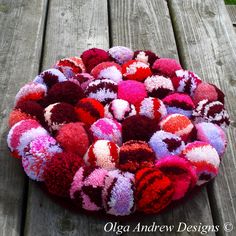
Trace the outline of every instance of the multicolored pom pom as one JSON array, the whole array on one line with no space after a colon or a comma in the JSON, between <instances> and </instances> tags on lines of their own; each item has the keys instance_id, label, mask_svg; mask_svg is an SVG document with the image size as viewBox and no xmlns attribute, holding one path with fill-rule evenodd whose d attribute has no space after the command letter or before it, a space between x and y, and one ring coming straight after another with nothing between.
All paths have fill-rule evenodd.
<instances>
[{"instance_id":1,"label":"multicolored pom pom","mask_svg":"<svg viewBox=\"0 0 236 236\"><path fill-rule=\"evenodd\" d=\"M134 105L129 103L129 102L122 99L114 99L111 103L107 104L104 108L105 116L107 118L118 120L116 121L121 122L128 117L135 115L136 115L136 109Z\"/></svg>"},{"instance_id":2,"label":"multicolored pom pom","mask_svg":"<svg viewBox=\"0 0 236 236\"><path fill-rule=\"evenodd\" d=\"M206 142L212 145L217 151L220 157L224 154L226 149L227 143L227 139L226 135L224 131L220 126L211 123L203 122L202 122L195 125L196 131L196 138L200 141Z\"/></svg>"},{"instance_id":3,"label":"multicolored pom pom","mask_svg":"<svg viewBox=\"0 0 236 236\"><path fill-rule=\"evenodd\" d=\"M193 115L195 122L195 123L204 122L210 122L218 125L222 127L222 128L226 128L230 124L229 115L224 106L221 102L217 101L215 101L211 102L206 99L205 100L201 100L193 111Z\"/></svg>"},{"instance_id":4,"label":"multicolored pom pom","mask_svg":"<svg viewBox=\"0 0 236 236\"><path fill-rule=\"evenodd\" d=\"M186 116L179 114L171 114L166 117L159 123L161 130L175 134L180 137L185 141L187 140L191 133L194 126L193 125L190 119Z\"/></svg>"},{"instance_id":5,"label":"multicolored pom pom","mask_svg":"<svg viewBox=\"0 0 236 236\"><path fill-rule=\"evenodd\" d=\"M171 79L176 91L179 92L183 92L190 95L191 96L193 96L197 87L201 82L201 79L194 73L190 71L184 70L179 70L175 72L177 76L173 76Z\"/></svg>"},{"instance_id":6,"label":"multicolored pom pom","mask_svg":"<svg viewBox=\"0 0 236 236\"><path fill-rule=\"evenodd\" d=\"M22 165L26 174L28 175L30 179L40 181L44 181L44 170L51 159L57 153L61 153L62 151L61 147L58 144L55 139L48 135L44 135L46 136L40 136L29 143L25 149L24 150L24 154L22 158Z\"/></svg>"},{"instance_id":7,"label":"multicolored pom pom","mask_svg":"<svg viewBox=\"0 0 236 236\"><path fill-rule=\"evenodd\" d=\"M196 141L186 145L186 146L182 153L195 167L198 178L197 185L201 185L209 181L213 178L218 174L219 165L220 163L220 159L218 154L216 150L209 144L205 142Z\"/></svg>"},{"instance_id":8,"label":"multicolored pom pom","mask_svg":"<svg viewBox=\"0 0 236 236\"><path fill-rule=\"evenodd\" d=\"M86 96L97 100L103 104L106 104L117 98L117 93L118 87L117 83L109 79L97 79L97 80L90 82L85 91Z\"/></svg>"},{"instance_id":9,"label":"multicolored pom pom","mask_svg":"<svg viewBox=\"0 0 236 236\"><path fill-rule=\"evenodd\" d=\"M119 152L120 148L114 143L110 141L106 140L96 140L88 149L85 155L84 154L84 159L85 163L89 166L98 167L100 167L107 170L113 170L117 168L119 160Z\"/></svg>"},{"instance_id":10,"label":"multicolored pom pom","mask_svg":"<svg viewBox=\"0 0 236 236\"><path fill-rule=\"evenodd\" d=\"M137 210L149 214L158 213L168 205L169 205L173 198L174 190L172 183L168 177L164 175L161 171L156 168L143 168L136 172L135 177L135 189L136 187L135 195Z\"/></svg>"},{"instance_id":11,"label":"multicolored pom pom","mask_svg":"<svg viewBox=\"0 0 236 236\"><path fill-rule=\"evenodd\" d=\"M104 169L100 168L89 167L85 166L86 167L80 167L76 173L73 179L70 190L70 196L73 201L77 206L81 207L86 210L91 211L98 211L102 209L103 208L102 199L102 191L104 187L105 182L105 178L108 173L108 171Z\"/></svg>"},{"instance_id":12,"label":"multicolored pom pom","mask_svg":"<svg viewBox=\"0 0 236 236\"><path fill-rule=\"evenodd\" d=\"M134 188L134 175L128 172L122 172L118 170L112 170L114 171L109 171L105 178L105 185L103 189L102 195L103 199L103 203L106 213L113 215L120 216L128 215L132 213L135 209Z\"/></svg>"},{"instance_id":13,"label":"multicolored pom pom","mask_svg":"<svg viewBox=\"0 0 236 236\"><path fill-rule=\"evenodd\" d=\"M149 142L150 147L153 149L156 155L156 159L160 159L167 156L173 155L177 155L181 154L184 148L185 148L185 144L180 137L174 134L167 132L161 130L154 133Z\"/></svg>"},{"instance_id":14,"label":"multicolored pom pom","mask_svg":"<svg viewBox=\"0 0 236 236\"><path fill-rule=\"evenodd\" d=\"M94 80L96 79L91 75L88 73L79 73L81 74L77 74L73 76L70 79L69 77L69 81L70 81L80 86L83 90L84 92L89 84L90 83Z\"/></svg>"},{"instance_id":15,"label":"multicolored pom pom","mask_svg":"<svg viewBox=\"0 0 236 236\"><path fill-rule=\"evenodd\" d=\"M195 169L189 161L184 158L182 158L178 156L167 156L157 161L155 166L160 170L170 179L173 184L174 192L173 196L173 200L178 200L182 198L196 185L197 179L196 171Z\"/></svg>"},{"instance_id":16,"label":"multicolored pom pom","mask_svg":"<svg viewBox=\"0 0 236 236\"><path fill-rule=\"evenodd\" d=\"M130 172L134 173L139 169L145 167L150 167L154 166L155 157L155 153L154 152L149 146L146 142L142 141L131 140L131 141L126 142L122 145L120 149L119 162L119 167L121 170Z\"/></svg>"},{"instance_id":17,"label":"multicolored pom pom","mask_svg":"<svg viewBox=\"0 0 236 236\"><path fill-rule=\"evenodd\" d=\"M111 141L115 143L119 146L122 144L121 127L121 124L118 122L114 120L107 118L101 118L91 125L90 130L95 140L107 140Z\"/></svg>"},{"instance_id":18,"label":"multicolored pom pom","mask_svg":"<svg viewBox=\"0 0 236 236\"><path fill-rule=\"evenodd\" d=\"M121 46L115 46L111 48L108 51L108 52L110 56L115 62L119 64L123 64L128 61L132 60L133 56L134 56L134 52L129 48Z\"/></svg>"},{"instance_id":19,"label":"multicolored pom pom","mask_svg":"<svg viewBox=\"0 0 236 236\"><path fill-rule=\"evenodd\" d=\"M70 68L73 72L75 74L81 73L85 72L85 66L81 58L77 57L69 57L71 58L66 58L60 59L60 60L56 62L55 67L65 67L63 68L67 67Z\"/></svg>"},{"instance_id":20,"label":"multicolored pom pom","mask_svg":"<svg viewBox=\"0 0 236 236\"><path fill-rule=\"evenodd\" d=\"M152 75L151 69L150 68L147 64L140 61L134 60L133 60L126 62L122 67L122 73L125 79L132 80L140 81L140 82L144 81L147 77Z\"/></svg>"},{"instance_id":21,"label":"multicolored pom pom","mask_svg":"<svg viewBox=\"0 0 236 236\"><path fill-rule=\"evenodd\" d=\"M186 94L180 93L172 93L174 94L167 95L163 100L163 101L166 106L168 114L181 114L186 116L191 119L193 108L194 110L195 106L190 96Z\"/></svg>"},{"instance_id":22,"label":"multicolored pom pom","mask_svg":"<svg viewBox=\"0 0 236 236\"><path fill-rule=\"evenodd\" d=\"M17 106L20 102L32 100L33 101L38 101L44 98L47 92L47 88L45 85L34 82L30 82L23 86L16 95L15 100L15 101L14 105Z\"/></svg>"},{"instance_id":23,"label":"multicolored pom pom","mask_svg":"<svg viewBox=\"0 0 236 236\"><path fill-rule=\"evenodd\" d=\"M158 75L152 75L145 80L144 83L145 86L149 96L154 97L158 97L156 98L162 99L171 92L175 90L174 89L172 82L170 78Z\"/></svg>"},{"instance_id":24,"label":"multicolored pom pom","mask_svg":"<svg viewBox=\"0 0 236 236\"><path fill-rule=\"evenodd\" d=\"M122 80L122 69L120 65L116 63L112 62L105 62L98 64L91 72L95 79L109 79L117 83L121 82Z\"/></svg>"},{"instance_id":25,"label":"multicolored pom pom","mask_svg":"<svg viewBox=\"0 0 236 236\"><path fill-rule=\"evenodd\" d=\"M104 117L104 108L102 104L98 101L96 99L90 98L82 98L76 105L75 110L78 120L86 124L86 125L90 126L97 120Z\"/></svg>"},{"instance_id":26,"label":"multicolored pom pom","mask_svg":"<svg viewBox=\"0 0 236 236\"><path fill-rule=\"evenodd\" d=\"M67 79L66 77L60 70L56 69L52 68L54 69L49 69L42 72L37 76L35 77L34 82L45 85L46 86L49 88L50 88L55 84L59 82L63 82L68 80Z\"/></svg>"},{"instance_id":27,"label":"multicolored pom pom","mask_svg":"<svg viewBox=\"0 0 236 236\"><path fill-rule=\"evenodd\" d=\"M50 105L44 109L44 115L45 121L50 131L50 132L57 131L61 128L61 126L67 123L74 122L78 121L77 120L77 118L74 107L72 105L65 103L55 103Z\"/></svg>"},{"instance_id":28,"label":"multicolored pom pom","mask_svg":"<svg viewBox=\"0 0 236 236\"><path fill-rule=\"evenodd\" d=\"M152 66L154 62L158 59L158 56L153 52L149 50L138 50L134 52L134 54L133 59L139 61L140 61L149 65Z\"/></svg>"},{"instance_id":29,"label":"multicolored pom pom","mask_svg":"<svg viewBox=\"0 0 236 236\"><path fill-rule=\"evenodd\" d=\"M13 125L8 134L7 139L7 143L9 148L12 153L13 157L20 158L24 156L24 150L28 144L36 138L41 136L48 135L48 133L36 120L28 119L27 120L23 120Z\"/></svg>"},{"instance_id":30,"label":"multicolored pom pom","mask_svg":"<svg viewBox=\"0 0 236 236\"><path fill-rule=\"evenodd\" d=\"M163 102L159 99L158 98L148 97L149 98L145 98L140 104L137 109L138 114L141 115L148 117L157 121L158 122L164 117L167 115L167 111L165 106Z\"/></svg>"}]
</instances>

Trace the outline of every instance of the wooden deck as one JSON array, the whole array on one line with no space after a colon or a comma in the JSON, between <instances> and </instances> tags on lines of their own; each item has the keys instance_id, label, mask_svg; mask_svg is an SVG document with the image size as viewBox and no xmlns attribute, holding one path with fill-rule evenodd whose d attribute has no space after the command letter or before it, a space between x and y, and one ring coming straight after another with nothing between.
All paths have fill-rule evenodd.
<instances>
[{"instance_id":1,"label":"wooden deck","mask_svg":"<svg viewBox=\"0 0 236 236\"><path fill-rule=\"evenodd\" d=\"M65 235L88 236L115 235L115 232L107 233L103 229L108 220L80 214L74 214L56 204L43 193L36 184L28 180L24 175L18 160L10 157L6 143L6 137L8 130L7 124L8 116L13 104L13 99L19 88L27 82L33 79L38 72L50 67L57 59L68 56L78 55L84 50L91 47L98 47L106 49L114 45L122 45L138 49L150 49L158 53L162 57L178 58L184 67L194 71L204 80L214 83L222 89L227 95L226 104L233 121L228 133L229 145L220 170L219 176L196 196L183 205L175 208L160 216L145 217L130 221L118 221L124 225L135 225L139 222L144 224L177 225L182 221L190 225L220 225L220 231L216 233L211 233L207 235L236 235L236 129L236 36L223 0L86 0L0 0L0 20L1 24L0 41L0 61L1 65L0 80L0 130L1 134L0 151L0 236L22 235L33 236L52 236ZM227 233L224 229L225 222L231 222L234 227L233 231ZM162 235L202 235L198 233L185 233L162 233ZM125 233L122 235L160 235L157 233Z\"/></svg>"}]
</instances>

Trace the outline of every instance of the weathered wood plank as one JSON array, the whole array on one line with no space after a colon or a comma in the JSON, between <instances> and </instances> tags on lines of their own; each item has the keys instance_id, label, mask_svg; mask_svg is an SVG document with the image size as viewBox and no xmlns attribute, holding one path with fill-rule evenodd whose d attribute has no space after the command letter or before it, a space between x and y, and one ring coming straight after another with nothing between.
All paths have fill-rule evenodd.
<instances>
[{"instance_id":1,"label":"weathered wood plank","mask_svg":"<svg viewBox=\"0 0 236 236\"><path fill-rule=\"evenodd\" d=\"M84 0L72 0L68 1L56 0L51 0L49 6L44 49L44 55L43 59L42 70L50 67L59 58L78 55L84 50L91 47L98 47L108 49L109 45L108 25L107 6L107 0L94 0L90 1ZM103 228L106 222L102 219L100 220L94 217L81 214L75 214L66 209L64 209L48 198L36 184L30 182L28 201L27 216L25 230L25 235L51 235L49 236L58 235L105 235Z\"/></svg>"},{"instance_id":2,"label":"weathered wood plank","mask_svg":"<svg viewBox=\"0 0 236 236\"><path fill-rule=\"evenodd\" d=\"M0 20L1 24L0 43L0 63L1 67L0 78L0 118L1 122L0 127L0 151L1 155L0 176L0 235L4 236L19 235L21 230L21 222L23 202L24 182L24 175L21 166L20 161L10 157L6 142L6 138L8 130L8 117L13 105L13 100L17 92L22 85L31 80L38 71L41 51L42 39L42 35L44 23L46 0L40 1L34 0L30 1L24 0L14 0L16 1L0 0Z\"/></svg>"},{"instance_id":3,"label":"weathered wood plank","mask_svg":"<svg viewBox=\"0 0 236 236\"><path fill-rule=\"evenodd\" d=\"M178 58L177 50L169 13L166 0L152 0L148 1L144 0L111 0L110 3L111 32L112 40L111 39L113 45L122 45L130 47L134 49L150 49L159 54L159 56L164 57ZM157 224L164 225L175 225L173 232L176 232L178 224L182 221L190 225L199 225L199 223L208 225L212 225L211 211L210 208L206 189L202 189L204 190L195 197L182 205L173 209L158 217L151 217L145 216L145 218L140 218L132 221L132 226L135 226L139 222L150 225L154 220ZM146 235L143 233L137 233L137 235ZM160 232L156 232L157 236ZM166 236L170 234L166 232ZM187 235L187 231L183 235ZM145 233L148 235L151 233Z\"/></svg>"},{"instance_id":4,"label":"weathered wood plank","mask_svg":"<svg viewBox=\"0 0 236 236\"><path fill-rule=\"evenodd\" d=\"M223 1L215 0L205 0L207 1L193 0L183 1L177 0L170 0L169 3L171 11L173 17L174 27L181 55L185 66L199 74L203 80L211 82L220 87L226 94L226 105L233 121L228 133L229 144L221 166L220 172L214 183L209 185L209 190L214 219L214 224L219 224L221 228L220 235L224 235L223 224L230 221L234 226L234 230L228 235L235 235L236 231L236 156L235 141L236 136L235 129L236 107L235 98L236 100L236 66L236 46L235 33L232 26Z\"/></svg>"},{"instance_id":5,"label":"weathered wood plank","mask_svg":"<svg viewBox=\"0 0 236 236\"><path fill-rule=\"evenodd\" d=\"M234 25L236 26L236 5L226 5L226 8L229 14L231 20Z\"/></svg>"}]
</instances>

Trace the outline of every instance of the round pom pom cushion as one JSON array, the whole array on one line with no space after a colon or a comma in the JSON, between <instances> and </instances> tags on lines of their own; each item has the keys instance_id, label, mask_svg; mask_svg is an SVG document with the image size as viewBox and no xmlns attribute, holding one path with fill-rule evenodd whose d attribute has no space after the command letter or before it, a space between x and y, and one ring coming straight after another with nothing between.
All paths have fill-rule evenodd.
<instances>
[{"instance_id":1,"label":"round pom pom cushion","mask_svg":"<svg viewBox=\"0 0 236 236\"><path fill-rule=\"evenodd\" d=\"M64 58L56 62L53 67L42 72L21 88L16 95L13 109L9 116L8 124L10 128L7 138L7 143L12 156L20 161L27 176L38 183L53 197L57 197L72 208L95 213L100 212L118 217L125 216L138 212L142 214L158 214L170 207L182 202L197 188L201 187L214 178L218 173L227 145L226 127L231 123L225 106L224 93L214 85L203 81L194 73L184 69L176 60L169 58L160 58L159 55L149 50L134 50L121 46L114 46L108 50L93 48L86 50L79 56Z\"/></svg>"}]
</instances>

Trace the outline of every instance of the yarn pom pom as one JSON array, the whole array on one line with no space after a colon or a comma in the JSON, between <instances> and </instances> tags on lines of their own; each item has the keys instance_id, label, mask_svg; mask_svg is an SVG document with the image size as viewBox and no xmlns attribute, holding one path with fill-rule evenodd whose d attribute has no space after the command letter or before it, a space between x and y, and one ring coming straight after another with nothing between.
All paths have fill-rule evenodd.
<instances>
[{"instance_id":1,"label":"yarn pom pom","mask_svg":"<svg viewBox=\"0 0 236 236\"><path fill-rule=\"evenodd\" d=\"M79 73L81 74L77 74L70 78L69 81L70 81L80 86L83 90L84 92L91 81L92 83L92 81L96 79L91 75L87 73Z\"/></svg>"},{"instance_id":2,"label":"yarn pom pom","mask_svg":"<svg viewBox=\"0 0 236 236\"><path fill-rule=\"evenodd\" d=\"M50 88L55 84L59 82L67 81L67 79L63 73L60 70L56 69L49 69L42 72L37 76L35 77L34 82L42 84Z\"/></svg>"},{"instance_id":3,"label":"yarn pom pom","mask_svg":"<svg viewBox=\"0 0 236 236\"><path fill-rule=\"evenodd\" d=\"M134 175L128 172L122 172L118 170L112 170L114 171L109 171L105 178L105 185L102 194L103 199L103 203L106 213L113 215L120 216L128 215L132 213L135 209L134 194Z\"/></svg>"},{"instance_id":4,"label":"yarn pom pom","mask_svg":"<svg viewBox=\"0 0 236 236\"><path fill-rule=\"evenodd\" d=\"M149 118L145 116L138 115L134 115L134 116L129 117L123 121L122 126L122 138L123 142L125 142L131 140L139 140L148 142L150 138L153 134L158 129L156 121Z\"/></svg>"},{"instance_id":5,"label":"yarn pom pom","mask_svg":"<svg viewBox=\"0 0 236 236\"><path fill-rule=\"evenodd\" d=\"M167 115L167 111L165 106L163 102L159 99L157 98L147 97L149 98L145 98L140 104L137 109L138 114L141 115L148 117L157 121L158 122L165 116Z\"/></svg>"},{"instance_id":6,"label":"yarn pom pom","mask_svg":"<svg viewBox=\"0 0 236 236\"><path fill-rule=\"evenodd\" d=\"M145 80L148 76L152 75L152 74L151 70L147 64L136 60L132 60L127 62L122 66L122 73L125 79L132 80L140 81L141 82Z\"/></svg>"},{"instance_id":7,"label":"yarn pom pom","mask_svg":"<svg viewBox=\"0 0 236 236\"><path fill-rule=\"evenodd\" d=\"M64 76L68 79L76 75L75 74L73 71L71 67L65 66L61 66L55 65L52 67L58 70L62 73L63 73Z\"/></svg>"},{"instance_id":8,"label":"yarn pom pom","mask_svg":"<svg viewBox=\"0 0 236 236\"><path fill-rule=\"evenodd\" d=\"M118 88L117 83L109 79L98 79L96 80L91 82L87 87L85 92L87 96L88 97L93 98L104 104L106 104L117 98L117 90Z\"/></svg>"},{"instance_id":9,"label":"yarn pom pom","mask_svg":"<svg viewBox=\"0 0 236 236\"><path fill-rule=\"evenodd\" d=\"M140 82L129 80L127 81L123 81L119 83L118 88L118 98L121 99L125 100L132 104L137 105L146 97L147 97L147 93L144 84Z\"/></svg>"},{"instance_id":10,"label":"yarn pom pom","mask_svg":"<svg viewBox=\"0 0 236 236\"><path fill-rule=\"evenodd\" d=\"M51 160L46 166L44 170L44 178L45 184L49 192L49 193L62 197L69 197L70 193L70 188L75 174L80 167L84 165L83 159L79 156L75 155L76 154L65 152L61 152L63 153L59 153L55 154Z\"/></svg>"},{"instance_id":11,"label":"yarn pom pom","mask_svg":"<svg viewBox=\"0 0 236 236\"><path fill-rule=\"evenodd\" d=\"M219 155L219 156L223 156L223 153L224 155L227 144L227 138L225 133L224 130L217 125L210 123L203 122L195 125L196 130L197 132L196 136L198 140L209 143L210 144L215 148Z\"/></svg>"},{"instance_id":12,"label":"yarn pom pom","mask_svg":"<svg viewBox=\"0 0 236 236\"><path fill-rule=\"evenodd\" d=\"M85 67L83 62L81 58L77 57L72 57L68 58L64 58L56 62L55 66L64 67L64 68L66 67L70 68L73 72L75 74L81 73L85 72Z\"/></svg>"},{"instance_id":13,"label":"yarn pom pom","mask_svg":"<svg viewBox=\"0 0 236 236\"><path fill-rule=\"evenodd\" d=\"M189 118L191 118L193 109L195 108L195 106L191 98L191 97L186 94L178 93L174 93L167 96L163 99L163 101L166 106L168 114L175 114L175 113L184 115L188 117Z\"/></svg>"},{"instance_id":14,"label":"yarn pom pom","mask_svg":"<svg viewBox=\"0 0 236 236\"><path fill-rule=\"evenodd\" d=\"M23 120L31 119L35 119L32 116L17 109L13 109L15 110L12 110L9 116L8 123L8 124L10 128L17 123Z\"/></svg>"},{"instance_id":15,"label":"yarn pom pom","mask_svg":"<svg viewBox=\"0 0 236 236\"><path fill-rule=\"evenodd\" d=\"M194 126L193 125L190 119L186 116L179 114L171 114L166 117L159 123L161 130L175 134L180 137L185 141L187 140L191 133Z\"/></svg>"},{"instance_id":16,"label":"yarn pom pom","mask_svg":"<svg viewBox=\"0 0 236 236\"><path fill-rule=\"evenodd\" d=\"M178 200L184 197L186 194L188 192L196 185L197 179L196 171L189 161L184 158L180 158L179 156L168 156L164 158L163 158L156 163L156 167L160 170L170 179L173 184L174 192L173 196L173 200Z\"/></svg>"},{"instance_id":17,"label":"yarn pom pom","mask_svg":"<svg viewBox=\"0 0 236 236\"><path fill-rule=\"evenodd\" d=\"M154 133L149 142L150 147L154 150L157 159L160 159L166 156L174 155L178 155L181 154L181 153L185 147L185 144L180 137L171 133L167 132L161 130Z\"/></svg>"},{"instance_id":18,"label":"yarn pom pom","mask_svg":"<svg viewBox=\"0 0 236 236\"><path fill-rule=\"evenodd\" d=\"M32 180L43 181L44 179L43 175L45 167L46 167L48 162L50 161L54 154L63 152L62 151L60 147L57 143L55 139L48 135L44 135L46 136L41 136L37 138L30 142L24 150L24 155L22 158L22 164L25 172Z\"/></svg>"},{"instance_id":19,"label":"yarn pom pom","mask_svg":"<svg viewBox=\"0 0 236 236\"><path fill-rule=\"evenodd\" d=\"M56 139L63 148L65 151L74 153L82 157L86 152L89 146L90 142L88 134L85 128L84 129L84 124L79 122L75 122L77 123L71 123L63 125L58 132L56 136Z\"/></svg>"},{"instance_id":20,"label":"yarn pom pom","mask_svg":"<svg viewBox=\"0 0 236 236\"><path fill-rule=\"evenodd\" d=\"M148 93L148 95L152 97L156 97L160 99L164 98L167 95L171 92L175 90L174 89L171 79L166 77L157 75L155 75L148 77L144 82L144 84Z\"/></svg>"},{"instance_id":21,"label":"yarn pom pom","mask_svg":"<svg viewBox=\"0 0 236 236\"><path fill-rule=\"evenodd\" d=\"M81 99L85 97L83 90L82 91L81 87L70 81L66 81L64 82L58 83L52 86L52 87L48 92L47 98L50 103L63 102L68 103L73 105L75 104Z\"/></svg>"},{"instance_id":22,"label":"yarn pom pom","mask_svg":"<svg viewBox=\"0 0 236 236\"><path fill-rule=\"evenodd\" d=\"M97 48L92 48L87 50L82 53L81 57L88 73L90 73L93 68L99 64L106 61L110 61L110 59L109 54L105 51L101 49Z\"/></svg>"},{"instance_id":23,"label":"yarn pom pom","mask_svg":"<svg viewBox=\"0 0 236 236\"><path fill-rule=\"evenodd\" d=\"M128 61L131 60L132 60L134 53L131 49L126 47L120 46L116 46L111 48L108 50L108 52L110 56L115 62L119 64L123 64Z\"/></svg>"},{"instance_id":24,"label":"yarn pom pom","mask_svg":"<svg viewBox=\"0 0 236 236\"><path fill-rule=\"evenodd\" d=\"M59 130L61 126L67 123L73 122L77 121L77 119L74 107L72 105L65 103L54 103L45 108L44 113L44 115L45 121L48 127L51 132Z\"/></svg>"},{"instance_id":25,"label":"yarn pom pom","mask_svg":"<svg viewBox=\"0 0 236 236\"><path fill-rule=\"evenodd\" d=\"M95 140L107 140L111 141L115 143L119 146L121 146L122 142L121 131L121 124L114 120L107 118L101 118L91 125L90 130Z\"/></svg>"},{"instance_id":26,"label":"yarn pom pom","mask_svg":"<svg viewBox=\"0 0 236 236\"><path fill-rule=\"evenodd\" d=\"M20 158L25 155L24 154L24 150L25 148L31 141L40 136L43 136L48 134L46 130L40 126L40 124L35 120L27 119L29 120L23 120L15 124L10 130L7 137L7 143L9 148L12 153L13 157Z\"/></svg>"},{"instance_id":27,"label":"yarn pom pom","mask_svg":"<svg viewBox=\"0 0 236 236\"><path fill-rule=\"evenodd\" d=\"M158 59L158 56L154 53L152 51L146 50L147 51L140 50L138 50L134 52L134 54L133 59L139 61L140 61L149 65L152 66L154 62Z\"/></svg>"},{"instance_id":28,"label":"yarn pom pom","mask_svg":"<svg viewBox=\"0 0 236 236\"><path fill-rule=\"evenodd\" d=\"M90 98L82 98L77 104L75 108L75 111L77 115L78 120L90 126L91 125L97 120L104 117L104 108L102 104L98 101L94 99Z\"/></svg>"},{"instance_id":29,"label":"yarn pom pom","mask_svg":"<svg viewBox=\"0 0 236 236\"><path fill-rule=\"evenodd\" d=\"M168 205L171 201L173 197L174 190L171 182L169 178L164 175L161 171L155 168L143 168L136 172L135 177L135 186L136 188L135 195L137 210L149 214L158 213Z\"/></svg>"},{"instance_id":30,"label":"yarn pom pom","mask_svg":"<svg viewBox=\"0 0 236 236\"><path fill-rule=\"evenodd\" d=\"M136 110L134 105L122 99L114 99L111 103L106 105L104 109L106 118L115 119L119 122L121 122L128 117L134 115L136 115Z\"/></svg>"},{"instance_id":31,"label":"yarn pom pom","mask_svg":"<svg viewBox=\"0 0 236 236\"><path fill-rule=\"evenodd\" d=\"M112 62L104 62L99 64L95 67L93 69L91 72L92 75L97 79L109 79L117 83L121 82L122 80L122 69L120 65L116 63Z\"/></svg>"},{"instance_id":32,"label":"yarn pom pom","mask_svg":"<svg viewBox=\"0 0 236 236\"><path fill-rule=\"evenodd\" d=\"M84 166L86 167L80 167L79 169L76 173L73 179L70 190L70 196L73 201L77 206L81 207L86 210L91 211L98 211L102 209L102 191L104 187L105 180L105 176L106 176L108 172L104 169L100 168L96 168L90 167Z\"/></svg>"},{"instance_id":33,"label":"yarn pom pom","mask_svg":"<svg viewBox=\"0 0 236 236\"><path fill-rule=\"evenodd\" d=\"M19 102L15 108L16 109L29 115L38 121L43 125L44 123L44 117L43 113L44 111L43 107L36 102L34 101L21 101L23 102Z\"/></svg>"},{"instance_id":34,"label":"yarn pom pom","mask_svg":"<svg viewBox=\"0 0 236 236\"><path fill-rule=\"evenodd\" d=\"M176 91L179 92L183 92L189 94L190 96L194 96L195 91L197 87L201 82L201 79L194 73L190 71L184 70L179 70L175 72L177 76L173 76L171 79Z\"/></svg>"},{"instance_id":35,"label":"yarn pom pom","mask_svg":"<svg viewBox=\"0 0 236 236\"><path fill-rule=\"evenodd\" d=\"M119 150L120 148L114 143L110 141L106 140L96 140L88 149L84 157L84 160L87 165L95 167L100 167L107 170L113 170L117 168L117 166L119 159Z\"/></svg>"},{"instance_id":36,"label":"yarn pom pom","mask_svg":"<svg viewBox=\"0 0 236 236\"><path fill-rule=\"evenodd\" d=\"M16 95L15 100L15 101L14 105L16 106L21 102L30 100L34 101L38 101L44 98L46 94L47 90L47 88L45 85L36 83L34 81L23 86Z\"/></svg>"},{"instance_id":37,"label":"yarn pom pom","mask_svg":"<svg viewBox=\"0 0 236 236\"><path fill-rule=\"evenodd\" d=\"M224 98L225 96L223 92L218 88L215 85L203 82L197 86L197 87L194 94L193 99L194 103L196 104L202 100L204 100L206 99L211 102L213 101L217 101L217 100L224 104Z\"/></svg>"},{"instance_id":38,"label":"yarn pom pom","mask_svg":"<svg viewBox=\"0 0 236 236\"><path fill-rule=\"evenodd\" d=\"M218 154L216 150L209 144L204 142L196 141L186 145L186 146L182 153L195 167L198 178L197 185L201 185L209 181L215 177L218 173L219 166L220 162L220 159Z\"/></svg>"},{"instance_id":39,"label":"yarn pom pom","mask_svg":"<svg viewBox=\"0 0 236 236\"><path fill-rule=\"evenodd\" d=\"M178 70L182 69L181 65L174 59L166 58L160 58L155 61L152 67L153 70L156 74L171 78L171 77L175 76L175 71Z\"/></svg>"},{"instance_id":40,"label":"yarn pom pom","mask_svg":"<svg viewBox=\"0 0 236 236\"><path fill-rule=\"evenodd\" d=\"M210 122L218 125L222 127L222 128L226 128L230 124L229 115L224 106L221 102L217 101L215 101L211 102L206 99L205 100L201 100L197 105L192 115L193 115L195 123L204 122Z\"/></svg>"},{"instance_id":41,"label":"yarn pom pom","mask_svg":"<svg viewBox=\"0 0 236 236\"><path fill-rule=\"evenodd\" d=\"M152 167L154 164L155 158L155 154L151 148L149 147L147 143L143 141L138 141L132 140L123 144L120 149L119 168L124 171L128 171L134 173L139 169L145 167Z\"/></svg>"}]
</instances>

